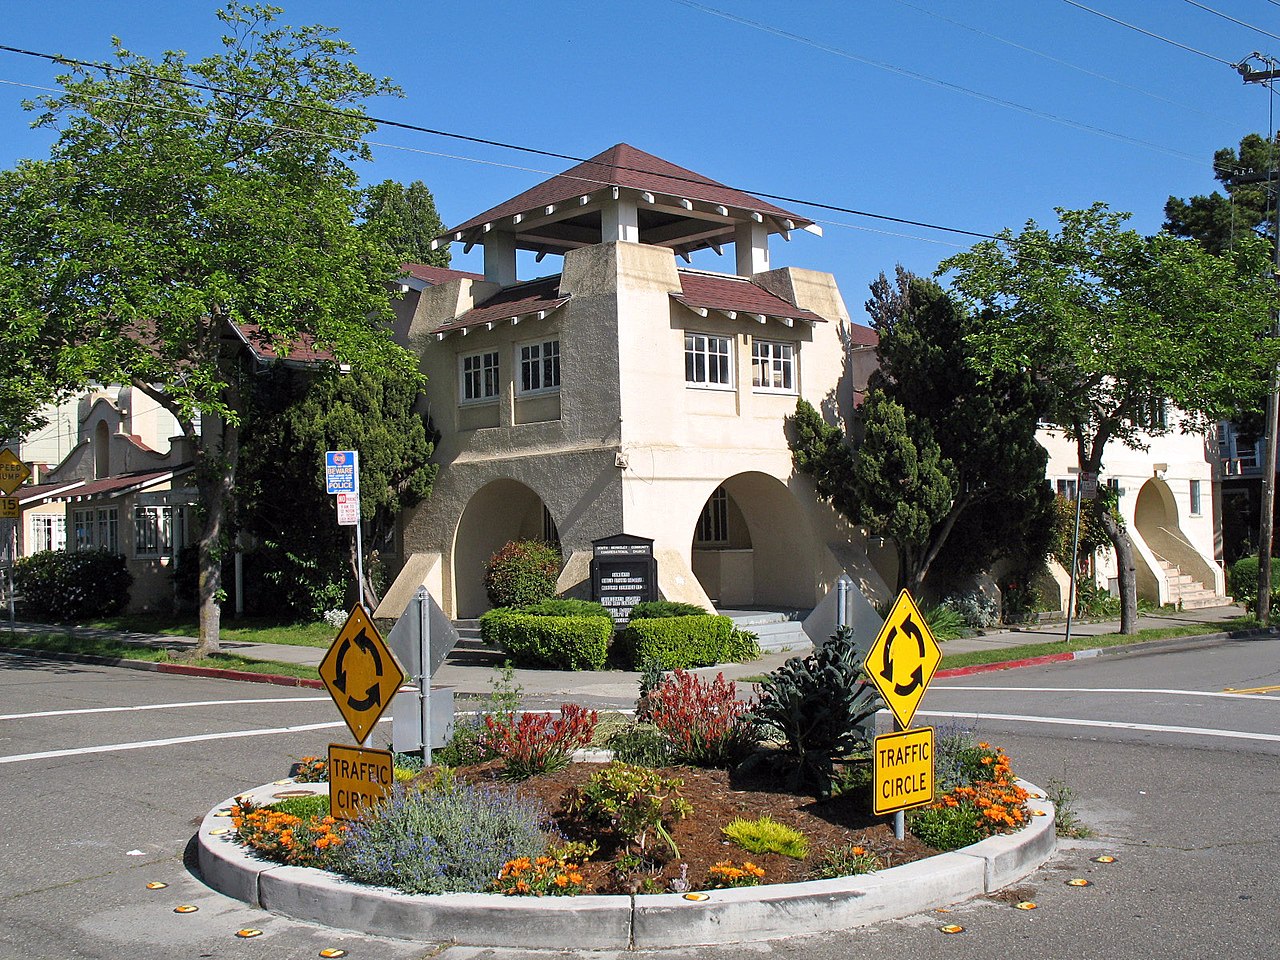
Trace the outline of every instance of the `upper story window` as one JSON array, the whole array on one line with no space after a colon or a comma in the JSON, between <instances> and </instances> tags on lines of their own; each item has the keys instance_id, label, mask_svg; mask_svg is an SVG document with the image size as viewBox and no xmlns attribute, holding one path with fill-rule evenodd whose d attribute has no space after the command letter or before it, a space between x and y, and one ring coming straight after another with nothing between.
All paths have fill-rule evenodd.
<instances>
[{"instance_id":1,"label":"upper story window","mask_svg":"<svg viewBox=\"0 0 1280 960\"><path fill-rule=\"evenodd\" d=\"M733 388L730 337L691 333L685 333L685 362L686 382L693 385L722 388Z\"/></svg>"},{"instance_id":2,"label":"upper story window","mask_svg":"<svg viewBox=\"0 0 1280 960\"><path fill-rule=\"evenodd\" d=\"M558 389L561 383L560 364L560 343L558 339L517 346L519 373L517 394L523 394L552 391Z\"/></svg>"},{"instance_id":3,"label":"upper story window","mask_svg":"<svg viewBox=\"0 0 1280 960\"><path fill-rule=\"evenodd\" d=\"M752 351L753 375L753 387L760 391L791 393L796 393L795 362L795 345L791 343L762 340L753 340Z\"/></svg>"},{"instance_id":4,"label":"upper story window","mask_svg":"<svg viewBox=\"0 0 1280 960\"><path fill-rule=\"evenodd\" d=\"M1190 491L1190 514L1200 516L1202 512L1201 493L1201 481L1197 479L1193 479L1189 481Z\"/></svg>"},{"instance_id":5,"label":"upper story window","mask_svg":"<svg viewBox=\"0 0 1280 960\"><path fill-rule=\"evenodd\" d=\"M463 356L459 357L459 396L461 402L479 402L496 400L500 393L499 373L499 354L497 350Z\"/></svg>"}]
</instances>

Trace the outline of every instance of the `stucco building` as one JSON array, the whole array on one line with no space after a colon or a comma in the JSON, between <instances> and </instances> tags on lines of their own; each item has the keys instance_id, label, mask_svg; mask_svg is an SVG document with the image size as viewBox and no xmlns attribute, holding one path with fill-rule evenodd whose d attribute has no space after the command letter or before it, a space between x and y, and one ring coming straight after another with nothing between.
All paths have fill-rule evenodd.
<instances>
[{"instance_id":1,"label":"stucco building","mask_svg":"<svg viewBox=\"0 0 1280 960\"><path fill-rule=\"evenodd\" d=\"M405 566L377 615L394 617L416 587L425 584L450 616L473 617L487 609L482 572L489 556L514 537L558 539L565 559L559 590L587 594L592 540L625 533L653 539L662 596L709 605L782 608L805 613L820 605L846 570L868 597L884 599L894 551L867 541L816 498L810 481L794 472L784 424L798 397L843 418L853 397L847 345L872 342L873 332L852 322L833 277L823 272L769 266L769 241L798 231L821 232L808 219L621 144L455 227L442 241L484 247L484 275L416 270L400 305L399 334L421 356L441 470L431 498L404 523ZM518 250L562 259L559 273L523 281L516 273ZM708 248L732 256L734 273L716 273L680 266L691 253Z\"/></svg>"}]
</instances>

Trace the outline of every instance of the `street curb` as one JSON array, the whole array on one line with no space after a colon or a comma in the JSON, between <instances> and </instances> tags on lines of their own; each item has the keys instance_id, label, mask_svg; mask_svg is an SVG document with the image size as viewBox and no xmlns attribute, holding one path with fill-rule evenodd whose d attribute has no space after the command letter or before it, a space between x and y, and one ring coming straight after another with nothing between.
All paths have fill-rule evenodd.
<instances>
[{"instance_id":1,"label":"street curb","mask_svg":"<svg viewBox=\"0 0 1280 960\"><path fill-rule=\"evenodd\" d=\"M197 837L198 864L204 882L225 895L290 918L381 936L418 940L445 940L472 946L629 950L740 943L843 930L918 913L991 893L1032 873L1051 857L1056 848L1055 809L1040 789L1025 781L1018 782L1033 795L1027 806L1038 813L1017 833L992 837L965 848L871 874L825 880L711 891L706 901L688 901L680 893L640 896L510 897L493 894L406 895L386 888L366 887L319 869L284 866L257 858L237 843L229 814L236 798L229 798L204 816ZM299 784L286 780L242 792L259 804L272 802L275 794L303 789L327 794L328 784Z\"/></svg>"},{"instance_id":2,"label":"street curb","mask_svg":"<svg viewBox=\"0 0 1280 960\"><path fill-rule=\"evenodd\" d=\"M1135 643L1066 651L1027 658L937 670L933 679L944 679L1054 663L1128 654L1133 655L1160 651L1165 649L1217 644L1230 640L1272 639L1274 634L1264 629L1249 631L1221 632L1160 639Z\"/></svg>"},{"instance_id":3,"label":"street curb","mask_svg":"<svg viewBox=\"0 0 1280 960\"><path fill-rule=\"evenodd\" d=\"M168 674L264 683L276 685L324 689L322 680L217 668L199 667L173 663L146 661L53 651L46 651L0 645L0 652L71 662L86 663Z\"/></svg>"}]
</instances>

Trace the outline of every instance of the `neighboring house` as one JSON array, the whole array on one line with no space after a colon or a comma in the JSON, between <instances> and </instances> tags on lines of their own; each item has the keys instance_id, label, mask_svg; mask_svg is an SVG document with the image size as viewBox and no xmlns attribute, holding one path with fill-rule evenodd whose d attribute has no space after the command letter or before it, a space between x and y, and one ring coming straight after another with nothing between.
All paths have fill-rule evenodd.
<instances>
[{"instance_id":1,"label":"neighboring house","mask_svg":"<svg viewBox=\"0 0 1280 960\"><path fill-rule=\"evenodd\" d=\"M173 573L181 547L191 541L191 513L197 497L190 483L191 459L187 444L171 415L140 391L130 387L111 386L92 390L75 400L76 442L61 462L53 466L34 461L34 483L19 488L18 557L46 550L106 549L121 554L134 578L128 610L135 612L173 609ZM41 449L23 447L19 455L25 458Z\"/></svg>"},{"instance_id":2,"label":"neighboring house","mask_svg":"<svg viewBox=\"0 0 1280 960\"><path fill-rule=\"evenodd\" d=\"M1204 434L1180 432L1175 421L1172 433L1146 436L1147 450L1134 450L1113 441L1106 449L1100 483L1119 488L1119 512L1133 540L1139 597L1158 604L1173 604L1189 609L1226 603L1222 558L1220 498L1215 475L1216 448ZM1074 501L1078 479L1076 446L1056 430L1041 430L1037 437L1050 454L1046 473L1055 491ZM1118 589L1114 551L1104 550L1095 569L1098 585L1115 593ZM1068 585L1065 570L1054 570L1064 609ZM1177 411L1160 409L1159 417L1177 418Z\"/></svg>"},{"instance_id":3,"label":"neighboring house","mask_svg":"<svg viewBox=\"0 0 1280 960\"><path fill-rule=\"evenodd\" d=\"M425 584L450 616L475 617L488 607L483 581L486 560L509 539L536 538L559 541L566 562L557 588L580 596L589 592L592 541L622 533L653 539L662 595L708 605L812 610L831 593L838 575L847 570L868 597L886 599L894 552L871 544L817 499L810 480L795 473L784 427L800 396L832 415L847 415L851 394L845 344L866 341L867 330L853 324L830 274L769 265L769 238L798 231L820 232L808 219L622 144L457 226L442 239L484 249L484 275L418 274L399 307L403 340L421 356L441 469L430 500L404 519L405 567L377 614L394 617L417 586ZM677 260L701 249L734 249L735 273L680 268ZM526 281L516 276L517 250L563 257L560 273Z\"/></svg>"}]
</instances>

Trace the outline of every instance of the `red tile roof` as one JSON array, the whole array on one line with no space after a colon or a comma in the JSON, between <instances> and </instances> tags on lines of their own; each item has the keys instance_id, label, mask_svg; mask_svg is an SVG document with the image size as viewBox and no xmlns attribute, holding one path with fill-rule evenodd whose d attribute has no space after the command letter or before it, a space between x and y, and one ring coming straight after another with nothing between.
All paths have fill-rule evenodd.
<instances>
[{"instance_id":1,"label":"red tile roof","mask_svg":"<svg viewBox=\"0 0 1280 960\"><path fill-rule=\"evenodd\" d=\"M85 484L84 480L77 479L58 482L53 482L20 486L13 494L23 504L31 503L42 499L55 493L72 490Z\"/></svg>"},{"instance_id":2,"label":"red tile roof","mask_svg":"<svg viewBox=\"0 0 1280 960\"><path fill-rule=\"evenodd\" d=\"M451 229L441 239L483 224L562 202L612 186L696 200L754 212L794 222L798 228L810 225L812 221L689 170L668 162L624 143L619 143L598 155Z\"/></svg>"},{"instance_id":3,"label":"red tile roof","mask_svg":"<svg viewBox=\"0 0 1280 960\"><path fill-rule=\"evenodd\" d=\"M811 322L825 322L825 318L809 310L800 308L745 278L718 274L681 270L679 274L683 293L672 294L673 298L692 308L712 309L723 312L739 312Z\"/></svg>"},{"instance_id":4,"label":"red tile roof","mask_svg":"<svg viewBox=\"0 0 1280 960\"><path fill-rule=\"evenodd\" d=\"M248 323L232 324L231 328L249 349L256 361L267 363L283 361L290 363L308 365L337 362L335 354L327 349L318 347L313 336L305 333L300 335L298 340L288 345L285 354L278 353L270 337L261 331L259 325Z\"/></svg>"},{"instance_id":5,"label":"red tile roof","mask_svg":"<svg viewBox=\"0 0 1280 960\"><path fill-rule=\"evenodd\" d=\"M854 346L877 347L879 338L876 331L869 327L855 323L850 323L848 329L849 342Z\"/></svg>"},{"instance_id":6,"label":"red tile roof","mask_svg":"<svg viewBox=\"0 0 1280 960\"><path fill-rule=\"evenodd\" d=\"M455 279L462 279L483 280L484 278L482 274L416 263L403 263L402 270L415 278L431 285L435 285Z\"/></svg>"},{"instance_id":7,"label":"red tile roof","mask_svg":"<svg viewBox=\"0 0 1280 960\"><path fill-rule=\"evenodd\" d=\"M71 489L54 493L50 499L58 501L77 500L95 497L112 497L135 490L142 489L186 473L192 469L191 464L175 467L122 474L98 480L87 481Z\"/></svg>"},{"instance_id":8,"label":"red tile roof","mask_svg":"<svg viewBox=\"0 0 1280 960\"><path fill-rule=\"evenodd\" d=\"M567 302L571 297L559 293L560 276L556 275L513 285L502 290L479 306L444 324L433 331L440 334L488 323L496 323L552 311Z\"/></svg>"}]
</instances>

